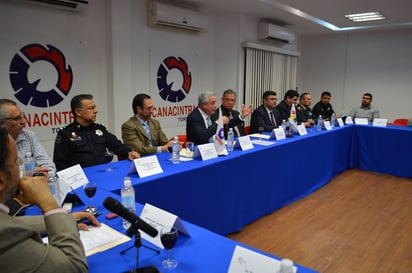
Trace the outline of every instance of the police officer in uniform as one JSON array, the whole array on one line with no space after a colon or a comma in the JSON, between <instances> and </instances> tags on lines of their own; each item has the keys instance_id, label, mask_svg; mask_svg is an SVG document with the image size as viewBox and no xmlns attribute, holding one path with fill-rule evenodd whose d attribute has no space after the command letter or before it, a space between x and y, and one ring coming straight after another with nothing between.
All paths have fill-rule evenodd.
<instances>
[{"instance_id":1,"label":"police officer in uniform","mask_svg":"<svg viewBox=\"0 0 412 273\"><path fill-rule=\"evenodd\" d=\"M81 168L105 163L112 160L105 157L106 149L111 151L119 157L133 159L140 157L138 153L131 150L106 129L103 125L97 124L95 122L98 111L92 95L85 95L81 94L72 98L71 103L71 110L75 118L75 121L59 131L57 134L54 147L53 161L55 162L57 170L61 170L77 164L81 164Z\"/></svg>"},{"instance_id":2,"label":"police officer in uniform","mask_svg":"<svg viewBox=\"0 0 412 273\"><path fill-rule=\"evenodd\" d=\"M311 95L308 93L302 93L300 97L300 102L297 106L296 108L297 116L297 120L298 124L304 123L305 127L312 127L315 123L317 120L315 116L314 116L310 107L311 103Z\"/></svg>"}]
</instances>

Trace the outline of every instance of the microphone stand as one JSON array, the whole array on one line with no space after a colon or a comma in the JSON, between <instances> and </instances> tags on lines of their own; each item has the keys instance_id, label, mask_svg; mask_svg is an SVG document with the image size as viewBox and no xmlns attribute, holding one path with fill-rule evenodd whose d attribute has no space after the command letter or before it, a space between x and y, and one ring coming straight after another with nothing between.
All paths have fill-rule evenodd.
<instances>
[{"instance_id":1,"label":"microphone stand","mask_svg":"<svg viewBox=\"0 0 412 273\"><path fill-rule=\"evenodd\" d=\"M125 273L159 273L158 269L154 266L148 266L143 268L139 268L139 259L140 249L142 246L157 253L159 255L160 251L151 247L142 244L141 239L141 235L136 223L134 223L126 230L126 235L130 237L135 236L134 243L134 245L129 247L119 253L123 256L126 252L134 247L136 248L136 268L132 270L124 272Z\"/></svg>"}]
</instances>

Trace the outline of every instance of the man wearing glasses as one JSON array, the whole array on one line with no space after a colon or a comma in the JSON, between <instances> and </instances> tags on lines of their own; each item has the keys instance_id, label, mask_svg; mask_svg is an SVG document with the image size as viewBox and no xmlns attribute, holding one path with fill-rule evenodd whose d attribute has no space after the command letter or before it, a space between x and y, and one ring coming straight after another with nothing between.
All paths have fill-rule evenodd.
<instances>
[{"instance_id":1,"label":"man wearing glasses","mask_svg":"<svg viewBox=\"0 0 412 273\"><path fill-rule=\"evenodd\" d=\"M58 170L61 170L79 164L83 167L87 167L110 162L113 158L107 159L106 154L107 150L112 152L118 156L132 160L141 156L135 151L133 151L121 142L115 135L110 133L103 125L95 123L98 110L91 94L81 94L72 98L71 103L71 110L74 117L75 121L64 128L58 131L55 142L53 159Z\"/></svg>"},{"instance_id":2,"label":"man wearing glasses","mask_svg":"<svg viewBox=\"0 0 412 273\"><path fill-rule=\"evenodd\" d=\"M34 172L47 174L50 171L56 172L55 165L46 152L36 137L35 133L25 128L25 121L22 113L17 105L14 101L7 99L0 99L0 125L5 125L9 133L13 138L16 144L19 155L23 158L26 154L30 154L34 158L36 165ZM6 201L6 205L10 208L10 214L14 215L15 214L20 215L24 214L24 210L22 208L23 203L15 197Z\"/></svg>"},{"instance_id":3,"label":"man wearing glasses","mask_svg":"<svg viewBox=\"0 0 412 273\"><path fill-rule=\"evenodd\" d=\"M251 114L252 110L252 105L246 106L242 104L242 113L239 112L233 109L236 103L236 92L230 89L224 91L222 98L222 103L220 108L212 115L212 119L219 119L219 111L222 111L222 116L227 117L227 124L224 124L224 134L226 139L229 128L233 128L234 132L237 137L245 135L244 128L244 121L247 116Z\"/></svg>"},{"instance_id":4,"label":"man wearing glasses","mask_svg":"<svg viewBox=\"0 0 412 273\"><path fill-rule=\"evenodd\" d=\"M7 99L0 99L0 125L5 124L7 128L10 135L12 136L16 143L19 155L23 157L27 154L31 154L36 161L36 165L35 172L41 172L46 173L49 171L56 171L55 165L42 146L36 137L35 133L25 128L26 123L22 113L17 105L14 101Z\"/></svg>"}]
</instances>

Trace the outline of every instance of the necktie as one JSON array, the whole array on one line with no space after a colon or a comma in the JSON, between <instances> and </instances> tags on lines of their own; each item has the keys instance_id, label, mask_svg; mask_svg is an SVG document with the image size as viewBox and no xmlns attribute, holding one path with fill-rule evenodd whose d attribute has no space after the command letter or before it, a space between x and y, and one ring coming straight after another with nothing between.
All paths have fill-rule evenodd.
<instances>
[{"instance_id":1,"label":"necktie","mask_svg":"<svg viewBox=\"0 0 412 273\"><path fill-rule=\"evenodd\" d=\"M150 146L153 146L153 142L151 134L149 124L148 126L147 122L143 122L145 123L142 123L143 128L145 129L146 133L149 138L150 142Z\"/></svg>"},{"instance_id":2,"label":"necktie","mask_svg":"<svg viewBox=\"0 0 412 273\"><path fill-rule=\"evenodd\" d=\"M273 113L271 110L270 114L272 126L276 126L276 124Z\"/></svg>"},{"instance_id":3,"label":"necktie","mask_svg":"<svg viewBox=\"0 0 412 273\"><path fill-rule=\"evenodd\" d=\"M212 123L209 116L208 118L207 116L206 122L207 120L207 127L211 126L212 124Z\"/></svg>"}]
</instances>

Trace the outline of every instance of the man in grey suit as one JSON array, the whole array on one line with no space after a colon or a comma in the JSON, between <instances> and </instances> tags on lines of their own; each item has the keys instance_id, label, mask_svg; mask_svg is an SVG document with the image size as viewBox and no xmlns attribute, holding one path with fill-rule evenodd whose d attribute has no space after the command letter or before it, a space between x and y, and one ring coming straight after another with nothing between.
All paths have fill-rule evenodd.
<instances>
[{"instance_id":1,"label":"man in grey suit","mask_svg":"<svg viewBox=\"0 0 412 273\"><path fill-rule=\"evenodd\" d=\"M134 115L122 124L121 131L122 129L122 137L124 144L128 146L132 150L136 151L142 155L156 154L162 152L167 152L169 147L171 147L173 141L169 141L161 128L159 121L151 118L153 111L153 104L150 96L146 94L137 94L134 98L132 104Z\"/></svg>"},{"instance_id":2,"label":"man in grey suit","mask_svg":"<svg viewBox=\"0 0 412 273\"><path fill-rule=\"evenodd\" d=\"M75 219L87 218L95 224L100 225L90 213L81 212L70 215L58 205L50 191L45 177L23 177L19 167L23 162L18 155L16 145L13 137L9 135L5 126L0 124L0 245L0 267L2 272L88 272L88 267L82 243L80 239ZM8 214L8 208L3 204L7 200L17 195L25 203L40 206L43 216L21 217L13 217ZM48 245L43 244L41 236L47 234L49 241Z\"/></svg>"}]
</instances>

